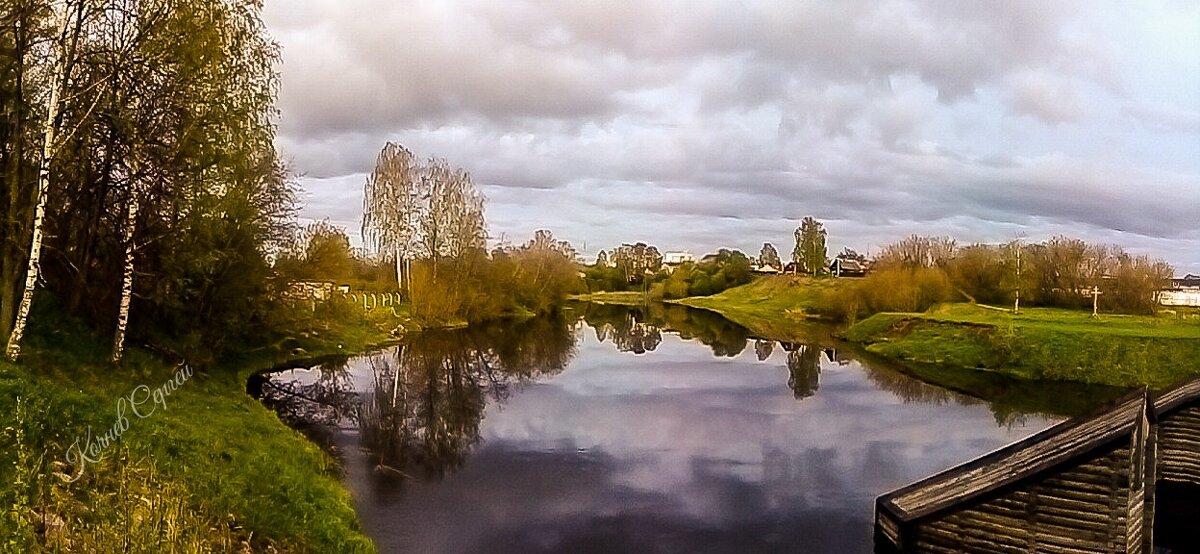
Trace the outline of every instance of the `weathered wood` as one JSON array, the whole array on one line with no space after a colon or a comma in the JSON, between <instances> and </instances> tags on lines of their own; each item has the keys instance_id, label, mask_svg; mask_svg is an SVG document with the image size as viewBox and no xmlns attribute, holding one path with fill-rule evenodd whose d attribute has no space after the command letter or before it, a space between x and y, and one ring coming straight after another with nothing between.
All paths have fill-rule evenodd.
<instances>
[{"instance_id":1,"label":"weathered wood","mask_svg":"<svg viewBox=\"0 0 1200 554\"><path fill-rule=\"evenodd\" d=\"M1090 415L1065 422L964 464L880 497L877 502L876 540L884 549L902 552L992 553L1037 552L1069 554L1100 552L1153 552L1153 533L1155 485L1159 479L1200 484L1200 377L1152 397L1142 390Z\"/></svg>"},{"instance_id":2,"label":"weathered wood","mask_svg":"<svg viewBox=\"0 0 1200 554\"><path fill-rule=\"evenodd\" d=\"M904 488L880 498L880 504L895 512L903 522L930 514L1070 461L1129 433L1136 426L1136 415L1145 410L1145 395L1140 393L1125 397L1115 405L1089 417L1074 419L1060 424L972 461Z\"/></svg>"}]
</instances>

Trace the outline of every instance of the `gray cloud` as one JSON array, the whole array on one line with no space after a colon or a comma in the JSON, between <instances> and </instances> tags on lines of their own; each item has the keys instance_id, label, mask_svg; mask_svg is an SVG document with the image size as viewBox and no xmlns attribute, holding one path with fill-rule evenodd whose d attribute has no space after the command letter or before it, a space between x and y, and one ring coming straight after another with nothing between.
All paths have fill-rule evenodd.
<instances>
[{"instance_id":1,"label":"gray cloud","mask_svg":"<svg viewBox=\"0 0 1200 554\"><path fill-rule=\"evenodd\" d=\"M490 198L487 214L495 237L520 240L542 226L592 250L635 239L704 252L725 245L755 250L764 240L789 244L791 228L806 214L829 221L832 241L862 248L915 232L947 232L969 241L1063 232L1095 240L1111 240L1165 256L1183 270L1200 271L1200 90L1195 76L1166 80L1141 70L1158 58L1179 59L1180 53L1116 30L1192 14L1188 7L1158 2L1132 13L1118 3L910 1L893 2L589 0L566 3L535 0L389 3L382 0L269 0L267 22L284 47L279 146L307 176L306 218L328 217L357 231L362 179L385 140L400 141L421 155L438 155L470 170Z\"/></svg>"}]
</instances>

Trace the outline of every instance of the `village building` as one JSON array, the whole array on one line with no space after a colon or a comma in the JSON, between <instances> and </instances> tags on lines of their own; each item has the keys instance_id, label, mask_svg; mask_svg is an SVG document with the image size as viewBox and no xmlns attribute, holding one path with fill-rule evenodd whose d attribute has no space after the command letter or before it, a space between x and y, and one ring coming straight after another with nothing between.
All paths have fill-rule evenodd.
<instances>
[{"instance_id":1,"label":"village building","mask_svg":"<svg viewBox=\"0 0 1200 554\"><path fill-rule=\"evenodd\" d=\"M682 265L689 263L695 263L695 258L690 252L682 251L671 251L663 254L662 270L666 271L669 274Z\"/></svg>"},{"instance_id":2,"label":"village building","mask_svg":"<svg viewBox=\"0 0 1200 554\"><path fill-rule=\"evenodd\" d=\"M1172 279L1172 285L1170 289L1160 291L1159 296L1159 303L1165 306L1176 307L1200 307L1200 275L1189 274L1181 278Z\"/></svg>"},{"instance_id":3,"label":"village building","mask_svg":"<svg viewBox=\"0 0 1200 554\"><path fill-rule=\"evenodd\" d=\"M863 277L867 272L867 268L866 264L855 259L838 257L834 259L831 263L829 267L830 274L840 277Z\"/></svg>"},{"instance_id":4,"label":"village building","mask_svg":"<svg viewBox=\"0 0 1200 554\"><path fill-rule=\"evenodd\" d=\"M663 254L663 263L666 265L677 266L686 263L695 263L695 258L690 252L682 251L671 251Z\"/></svg>"}]
</instances>

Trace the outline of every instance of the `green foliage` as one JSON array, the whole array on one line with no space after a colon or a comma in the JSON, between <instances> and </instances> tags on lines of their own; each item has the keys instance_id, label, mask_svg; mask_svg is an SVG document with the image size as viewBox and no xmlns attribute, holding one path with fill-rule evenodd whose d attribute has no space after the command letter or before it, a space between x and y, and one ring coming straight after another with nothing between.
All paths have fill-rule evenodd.
<instances>
[{"instance_id":1,"label":"green foliage","mask_svg":"<svg viewBox=\"0 0 1200 554\"><path fill-rule=\"evenodd\" d=\"M612 254L608 259L621 273L627 282L641 284L659 272L663 263L663 257L656 247L640 242L634 244L624 244L613 250Z\"/></svg>"},{"instance_id":2,"label":"green foliage","mask_svg":"<svg viewBox=\"0 0 1200 554\"><path fill-rule=\"evenodd\" d=\"M305 280L318 281L347 282L355 271L357 262L351 249L349 239L344 230L334 226L326 220L311 224L302 229L289 248L279 254L273 266L276 275L286 282Z\"/></svg>"},{"instance_id":3,"label":"green foliage","mask_svg":"<svg viewBox=\"0 0 1200 554\"><path fill-rule=\"evenodd\" d=\"M771 267L779 270L783 270L783 264L775 247L770 243L764 243L759 255L758 262L759 265L765 267Z\"/></svg>"},{"instance_id":4,"label":"green foliage","mask_svg":"<svg viewBox=\"0 0 1200 554\"><path fill-rule=\"evenodd\" d=\"M99 462L82 468L68 464L67 449L91 427L98 434L114 426L117 399L139 385L159 386L176 370L141 351L131 349L125 366L114 369L107 361L106 342L88 334L84 326L42 314L40 325L32 329L25 367L0 362L0 504L0 552L219 552L252 551L310 552L371 552L375 550L360 531L350 498L337 482L333 460L298 433L285 427L273 413L245 394L245 379L250 371L271 367L274 350L245 355L239 364L199 373L170 395L168 407L144 419L130 418L130 426ZM348 313L329 313L339 328L321 330L322 339L296 342L318 355L325 341L352 338ZM74 476L82 469L81 479L66 483L60 475Z\"/></svg>"},{"instance_id":5,"label":"green foliage","mask_svg":"<svg viewBox=\"0 0 1200 554\"><path fill-rule=\"evenodd\" d=\"M805 271L811 274L815 275L824 270L827 255L826 238L827 233L822 224L810 216L803 219L800 226L794 231L795 245L792 257L793 261Z\"/></svg>"},{"instance_id":6,"label":"green foliage","mask_svg":"<svg viewBox=\"0 0 1200 554\"><path fill-rule=\"evenodd\" d=\"M614 291L626 291L631 289L631 284L620 269L598 263L595 265L584 268L583 285L584 289L589 292Z\"/></svg>"},{"instance_id":7,"label":"green foliage","mask_svg":"<svg viewBox=\"0 0 1200 554\"><path fill-rule=\"evenodd\" d=\"M147 0L79 10L78 39L67 37L76 47L67 51L72 71L61 107L62 143L51 163L49 202L55 208L47 214L42 272L46 290L62 299L61 308L102 334L111 333L117 319L127 232L131 232L135 267L129 337L132 344L149 342L215 358L271 321L262 312L270 309L266 253L282 237L293 206L292 186L274 148L274 106L278 52L260 21L261 2ZM0 331L10 329L12 300L18 292L30 243L33 165L44 131L39 123L45 108L24 103L3 109L21 121L14 133L4 133L5 166L0 181L4 246L0 258ZM13 33L28 35L16 42L46 36L45 2L21 2L1 8L0 45ZM13 71L30 76L46 75L51 58L31 49L14 58ZM127 230L125 211L136 200L140 208ZM187 329L187 337L164 337L163 329ZM31 80L23 86L38 97L40 92ZM25 14L9 13L12 8L33 10Z\"/></svg>"},{"instance_id":8,"label":"green foliage","mask_svg":"<svg viewBox=\"0 0 1200 554\"><path fill-rule=\"evenodd\" d=\"M671 302L687 306L711 310L753 331L756 336L784 340L805 340L820 330L810 321L818 315L822 300L838 289L848 284L849 279L816 278L805 276L778 275L760 277L747 284L708 297L691 297Z\"/></svg>"},{"instance_id":9,"label":"green foliage","mask_svg":"<svg viewBox=\"0 0 1200 554\"><path fill-rule=\"evenodd\" d=\"M696 264L686 263L673 270L666 278L657 284L651 293L652 297L660 299L675 299L693 296L708 296L750 282L752 278L750 260L743 252L721 248L713 259Z\"/></svg>"}]
</instances>

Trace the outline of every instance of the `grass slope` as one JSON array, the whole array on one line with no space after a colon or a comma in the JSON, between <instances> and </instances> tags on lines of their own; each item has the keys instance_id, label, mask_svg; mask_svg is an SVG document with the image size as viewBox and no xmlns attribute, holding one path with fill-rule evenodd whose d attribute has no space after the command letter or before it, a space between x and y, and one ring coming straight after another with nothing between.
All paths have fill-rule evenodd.
<instances>
[{"instance_id":1,"label":"grass slope","mask_svg":"<svg viewBox=\"0 0 1200 554\"><path fill-rule=\"evenodd\" d=\"M849 328L845 338L865 345L869 351L894 359L997 371L1028 379L1066 380L1122 386L1146 386L1162 388L1200 373L1200 320L1160 316L1105 315L1095 320L1086 312L1045 308L1026 308L1017 316L1003 310L968 304L950 304L936 307L925 313L886 313L873 316Z\"/></svg>"},{"instance_id":2,"label":"grass slope","mask_svg":"<svg viewBox=\"0 0 1200 554\"><path fill-rule=\"evenodd\" d=\"M807 276L777 275L760 277L748 284L732 288L712 296L684 298L667 302L714 311L747 328L757 336L785 341L798 340L811 336L817 327L812 321L817 317L816 310L823 295L848 282L832 278L814 278Z\"/></svg>"},{"instance_id":3,"label":"grass slope","mask_svg":"<svg viewBox=\"0 0 1200 554\"><path fill-rule=\"evenodd\" d=\"M0 361L0 504L0 552L375 552L375 548L362 532L349 494L339 483L336 461L244 392L247 376L303 351L305 356L360 350L387 337L380 324L396 324L359 317L316 318L294 338L195 375L165 398L165 404L143 419L124 411L129 426L96 462L83 463L67 454L76 440L107 433L118 420L117 403L141 385L156 389L173 376L177 368L143 351L131 350L120 368L105 362L108 345L65 322L32 337L21 366ZM62 477L78 475L80 479L68 484Z\"/></svg>"}]
</instances>

